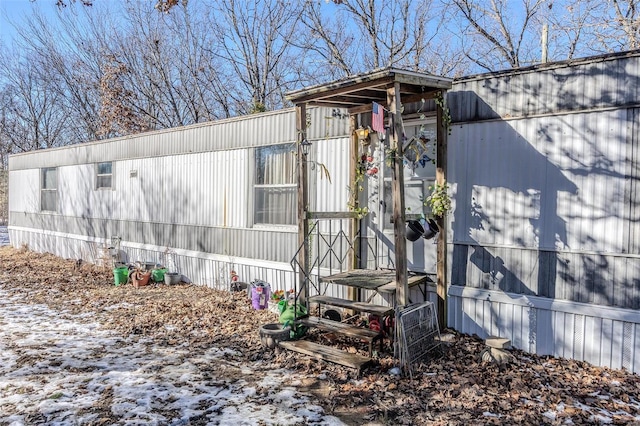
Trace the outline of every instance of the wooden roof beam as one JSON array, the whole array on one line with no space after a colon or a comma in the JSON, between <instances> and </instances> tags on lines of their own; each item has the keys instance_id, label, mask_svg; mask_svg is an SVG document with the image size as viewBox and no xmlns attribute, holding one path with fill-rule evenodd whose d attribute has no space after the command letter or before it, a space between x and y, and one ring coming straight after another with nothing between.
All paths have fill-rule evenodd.
<instances>
[{"instance_id":1,"label":"wooden roof beam","mask_svg":"<svg viewBox=\"0 0 640 426\"><path fill-rule=\"evenodd\" d=\"M367 81L350 85L330 84L325 87L322 91L318 92L314 91L310 91L306 94L298 92L295 92L287 96L286 98L296 103L302 103L311 100L316 100L320 98L326 98L340 95L344 95L361 90L374 89L380 86L382 86L380 90L386 90L385 85L393 82L384 80L384 82L375 82Z\"/></svg>"}]
</instances>

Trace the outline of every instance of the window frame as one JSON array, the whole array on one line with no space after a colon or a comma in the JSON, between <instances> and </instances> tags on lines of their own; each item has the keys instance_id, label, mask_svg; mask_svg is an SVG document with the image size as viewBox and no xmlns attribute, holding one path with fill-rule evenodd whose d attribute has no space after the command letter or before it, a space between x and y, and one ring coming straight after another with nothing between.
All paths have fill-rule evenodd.
<instances>
[{"instance_id":1,"label":"window frame","mask_svg":"<svg viewBox=\"0 0 640 426\"><path fill-rule=\"evenodd\" d=\"M40 169L40 211L42 212L57 213L59 204L58 199L58 189L59 185L58 181L59 175L57 167L45 167ZM51 188L46 184L50 181L46 177L48 171L54 171L55 175L55 187ZM54 194L54 197L49 196L48 199L52 199L54 204L53 209L47 208L51 206L46 206L45 198L45 194Z\"/></svg>"},{"instance_id":2,"label":"window frame","mask_svg":"<svg viewBox=\"0 0 640 426\"><path fill-rule=\"evenodd\" d=\"M252 210L253 214L251 219L254 227L261 228L276 228L295 229L298 223L297 212L298 182L297 181L298 171L296 142L288 142L280 144L273 144L255 147L253 150L253 159L252 200L253 206ZM264 209L261 214L258 209L260 205L259 201L260 197L259 192L267 189L286 189L290 191L293 198L291 216L292 220L291 223L276 223L258 220L260 214L265 215ZM262 157L261 150L276 149L276 153L283 153L290 152L292 156L289 160L292 160L290 181L286 183L264 183L264 176L260 173L265 170L259 163ZM286 170L283 175L286 180ZM277 150L282 148L282 152ZM268 195L263 196L268 198Z\"/></svg>"},{"instance_id":3,"label":"window frame","mask_svg":"<svg viewBox=\"0 0 640 426\"><path fill-rule=\"evenodd\" d=\"M97 190L114 190L113 179L114 175L113 170L113 161L106 161L102 162L95 163L95 173L94 188ZM100 173L100 166L104 164L110 164L110 173ZM100 179L106 177L110 177L110 186L100 186L99 182L102 180Z\"/></svg>"}]
</instances>

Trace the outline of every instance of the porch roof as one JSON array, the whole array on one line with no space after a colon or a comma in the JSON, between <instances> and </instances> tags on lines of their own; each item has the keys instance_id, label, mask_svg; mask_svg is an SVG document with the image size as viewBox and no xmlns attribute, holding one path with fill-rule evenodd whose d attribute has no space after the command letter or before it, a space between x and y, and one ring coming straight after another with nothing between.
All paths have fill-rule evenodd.
<instances>
[{"instance_id":1,"label":"porch roof","mask_svg":"<svg viewBox=\"0 0 640 426\"><path fill-rule=\"evenodd\" d=\"M417 102L421 100L434 98L440 90L451 89L453 79L427 74L394 68L383 68L366 73L347 77L347 78L286 93L286 99L295 104L305 103L312 105L346 108L355 113L359 107L370 106L373 101L387 107L387 89L393 87L396 82L400 84L400 97L403 103Z\"/></svg>"}]
</instances>

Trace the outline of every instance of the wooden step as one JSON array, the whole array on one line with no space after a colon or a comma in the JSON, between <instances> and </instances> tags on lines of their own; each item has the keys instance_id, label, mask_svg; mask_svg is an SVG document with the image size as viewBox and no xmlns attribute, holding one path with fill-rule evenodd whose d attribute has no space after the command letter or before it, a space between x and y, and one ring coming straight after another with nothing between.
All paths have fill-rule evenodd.
<instances>
[{"instance_id":1,"label":"wooden step","mask_svg":"<svg viewBox=\"0 0 640 426\"><path fill-rule=\"evenodd\" d=\"M357 354L353 354L331 347L303 340L285 341L278 342L280 346L286 349L301 353L323 361L331 362L359 370L360 371L363 367L372 362L371 358Z\"/></svg>"},{"instance_id":2,"label":"wooden step","mask_svg":"<svg viewBox=\"0 0 640 426\"><path fill-rule=\"evenodd\" d=\"M367 340L374 340L381 336L381 333L370 329L349 324L316 317L308 317L299 320L298 322L309 327L315 327L323 330L341 334L357 338L361 338Z\"/></svg>"},{"instance_id":3,"label":"wooden step","mask_svg":"<svg viewBox=\"0 0 640 426\"><path fill-rule=\"evenodd\" d=\"M362 339L368 342L369 348L369 356L372 356L373 352L373 344L375 340L380 339L380 350L382 350L382 333L370 329L316 317L309 317L298 320L297 322L308 327L314 327L323 330L351 337Z\"/></svg>"},{"instance_id":4,"label":"wooden step","mask_svg":"<svg viewBox=\"0 0 640 426\"><path fill-rule=\"evenodd\" d=\"M356 310L356 311L374 314L381 316L393 314L394 310L392 307L363 302L359 302L343 299L327 296L317 295L319 296L313 296L308 299L310 303L314 303L325 304L333 306Z\"/></svg>"}]
</instances>

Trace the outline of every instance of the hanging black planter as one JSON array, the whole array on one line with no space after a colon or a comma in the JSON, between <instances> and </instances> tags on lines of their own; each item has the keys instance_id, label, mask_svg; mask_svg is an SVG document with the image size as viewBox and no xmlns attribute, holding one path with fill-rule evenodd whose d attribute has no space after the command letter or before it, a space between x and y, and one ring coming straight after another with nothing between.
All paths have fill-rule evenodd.
<instances>
[{"instance_id":1,"label":"hanging black planter","mask_svg":"<svg viewBox=\"0 0 640 426\"><path fill-rule=\"evenodd\" d=\"M430 218L426 223L427 227L424 232L422 236L426 239L432 239L439 232L439 228L437 224L433 218Z\"/></svg>"},{"instance_id":2,"label":"hanging black planter","mask_svg":"<svg viewBox=\"0 0 640 426\"><path fill-rule=\"evenodd\" d=\"M425 230L419 221L415 220L408 220L406 227L406 238L410 241L414 242L424 235Z\"/></svg>"},{"instance_id":3,"label":"hanging black planter","mask_svg":"<svg viewBox=\"0 0 640 426\"><path fill-rule=\"evenodd\" d=\"M406 227L406 238L410 241L415 242L421 237L425 239L431 239L435 237L439 231L439 228L437 224L434 219L431 218L426 221L424 227L421 222L417 220L408 220Z\"/></svg>"}]
</instances>

